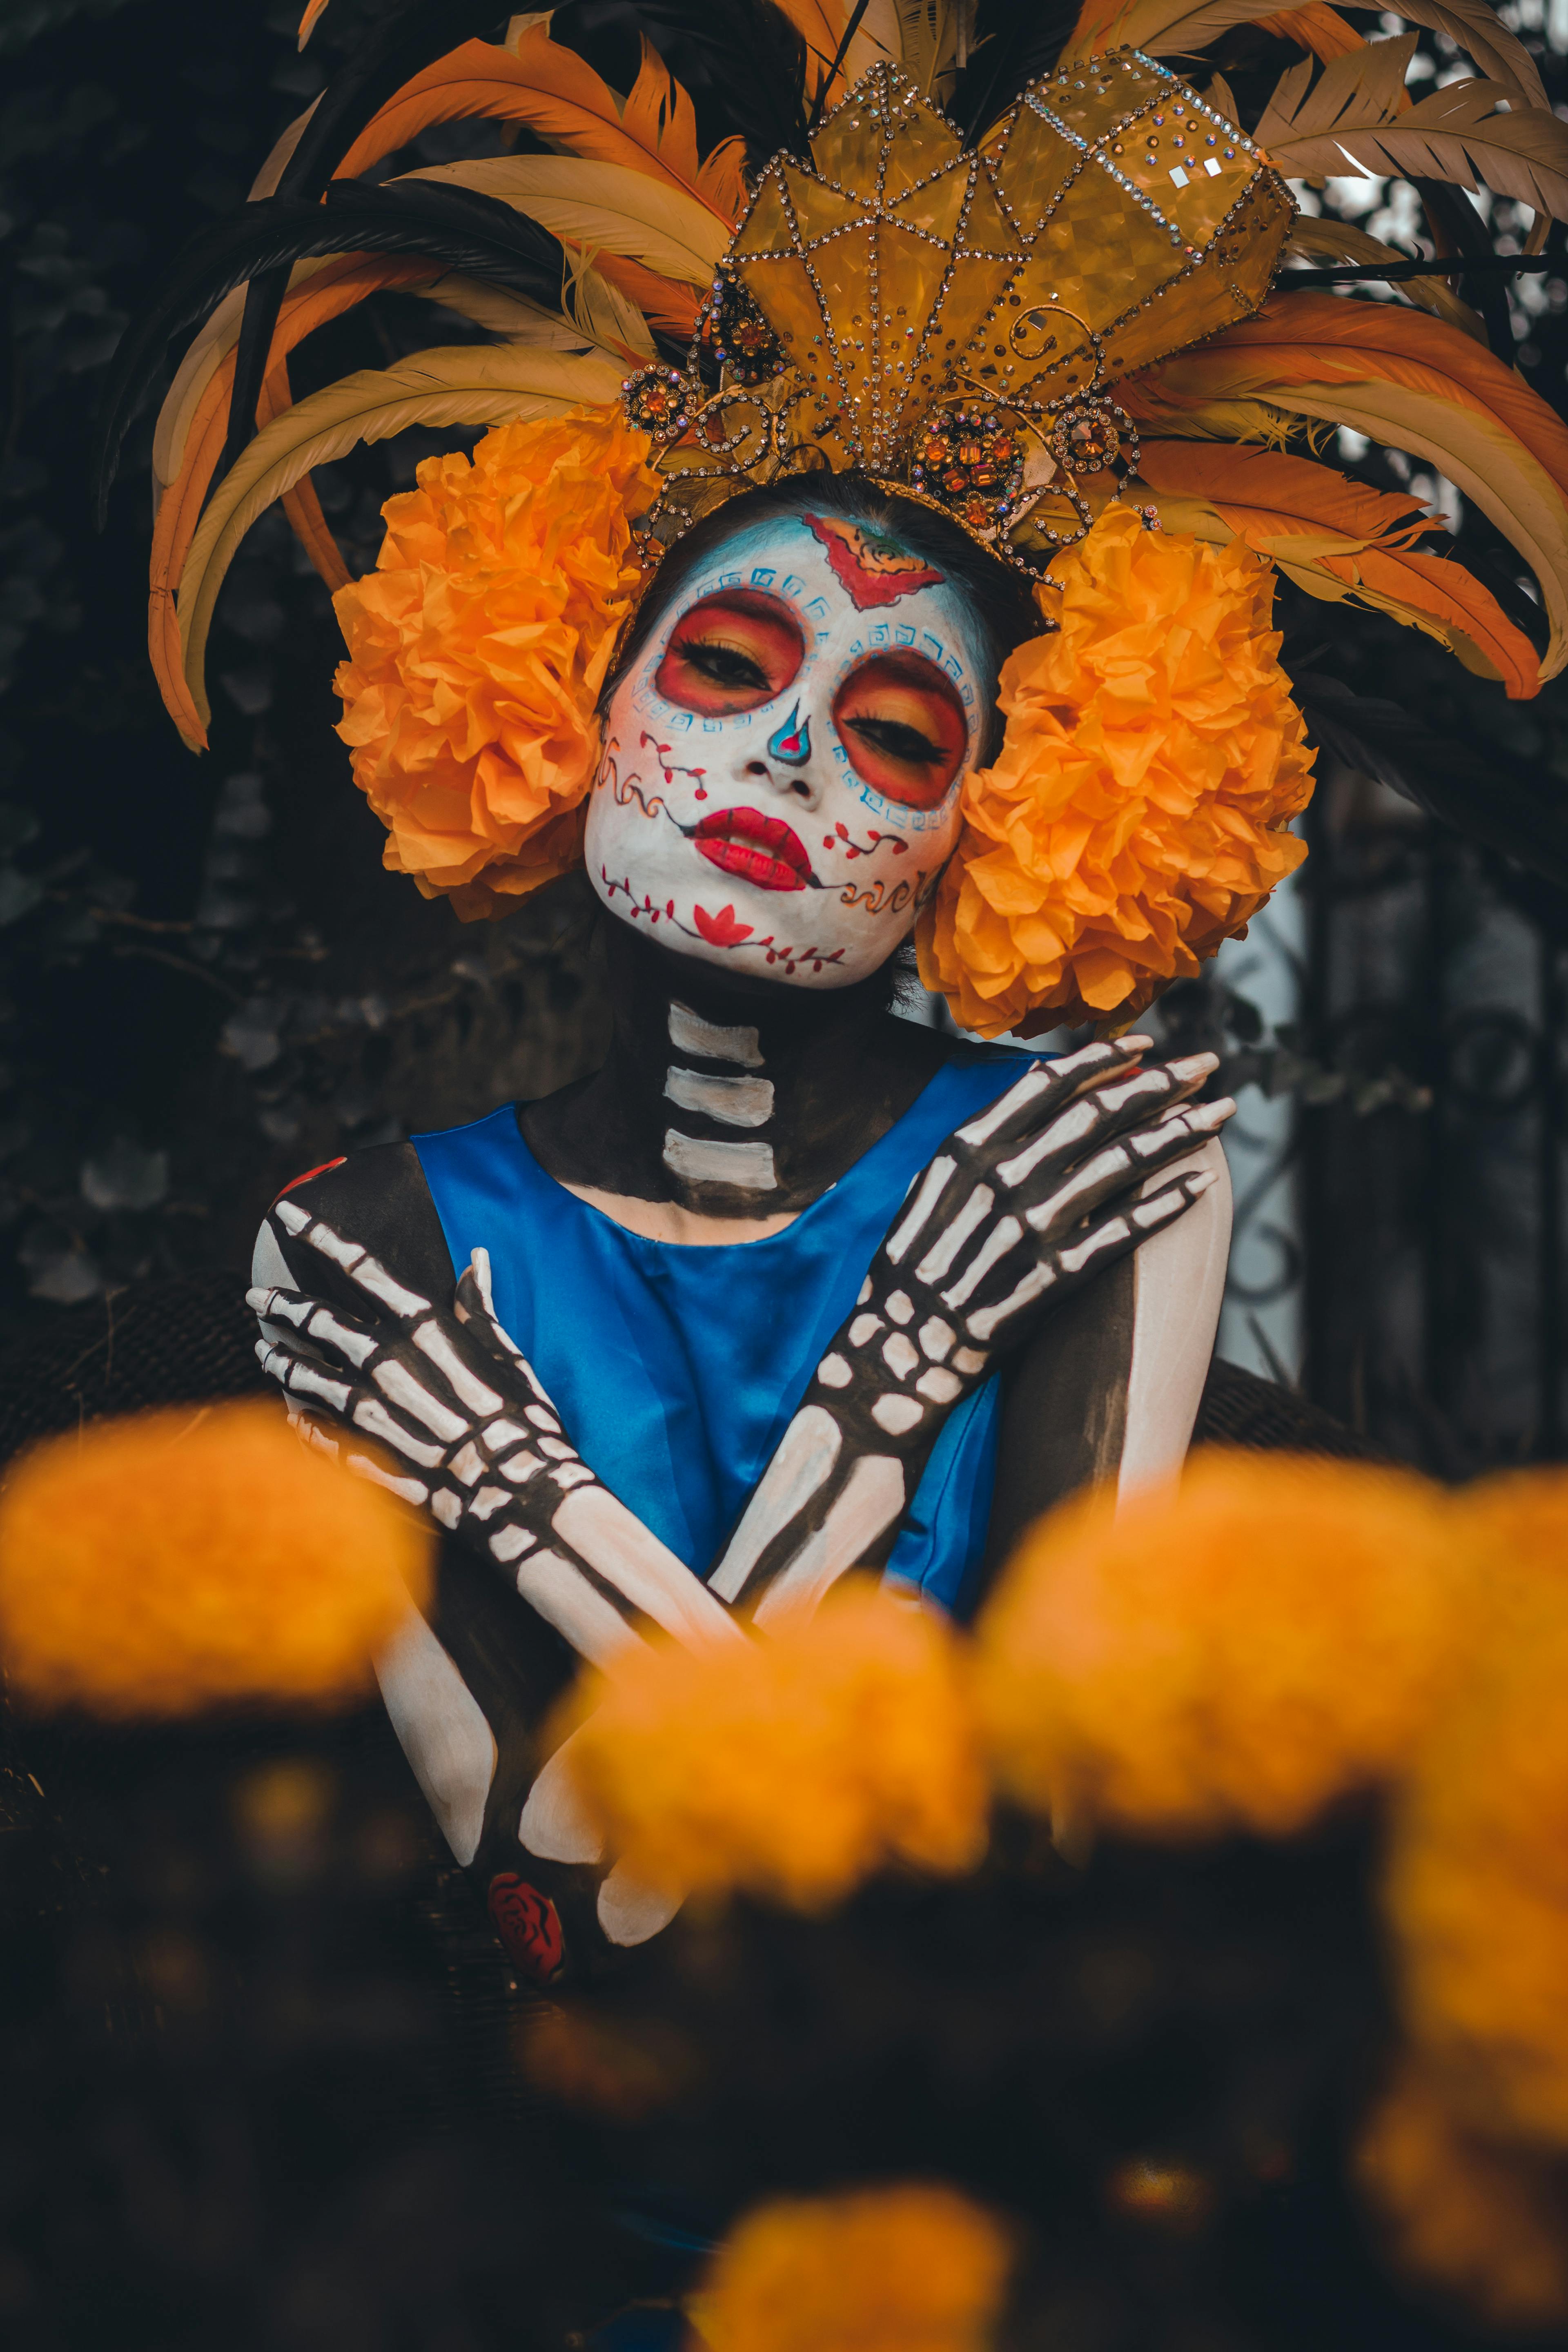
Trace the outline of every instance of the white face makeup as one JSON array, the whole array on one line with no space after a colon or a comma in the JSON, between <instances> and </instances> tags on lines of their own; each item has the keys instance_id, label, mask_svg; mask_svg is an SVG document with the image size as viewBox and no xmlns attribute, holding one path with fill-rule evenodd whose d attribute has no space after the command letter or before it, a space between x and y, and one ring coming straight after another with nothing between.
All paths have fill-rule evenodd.
<instances>
[{"instance_id":1,"label":"white face makeup","mask_svg":"<svg viewBox=\"0 0 1568 2352\"><path fill-rule=\"evenodd\" d=\"M595 892L614 915L649 930L677 951L741 971L820 988L845 987L880 967L910 930L959 836L961 783L977 756L984 718L984 635L960 590L895 541L827 512L760 521L725 544L667 613L613 695L586 824L586 865Z\"/></svg>"}]
</instances>

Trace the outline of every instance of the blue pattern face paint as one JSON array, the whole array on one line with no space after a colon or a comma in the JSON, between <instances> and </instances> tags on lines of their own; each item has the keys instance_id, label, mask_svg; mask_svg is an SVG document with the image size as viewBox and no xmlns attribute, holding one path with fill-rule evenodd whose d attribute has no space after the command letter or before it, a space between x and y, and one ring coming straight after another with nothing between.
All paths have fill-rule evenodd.
<instances>
[{"instance_id":1,"label":"blue pattern face paint","mask_svg":"<svg viewBox=\"0 0 1568 2352\"><path fill-rule=\"evenodd\" d=\"M812 750L809 720L800 720L798 702L787 719L770 738L767 744L768 756L788 765L804 766L810 758Z\"/></svg>"}]
</instances>

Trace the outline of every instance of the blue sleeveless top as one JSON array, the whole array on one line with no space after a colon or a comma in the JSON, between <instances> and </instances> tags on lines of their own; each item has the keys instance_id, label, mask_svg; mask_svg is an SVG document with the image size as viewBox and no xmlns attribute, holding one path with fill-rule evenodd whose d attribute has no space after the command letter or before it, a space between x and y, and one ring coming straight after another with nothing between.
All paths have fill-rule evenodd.
<instances>
[{"instance_id":1,"label":"blue sleeveless top","mask_svg":"<svg viewBox=\"0 0 1568 2352\"><path fill-rule=\"evenodd\" d=\"M983 1061L943 1066L900 1119L835 1184L776 1235L739 1244L678 1245L636 1235L567 1191L540 1168L521 1134L514 1105L466 1127L412 1138L457 1270L465 1268L476 1245L489 1251L498 1315L559 1407L576 1446L602 1480L698 1574L706 1576L777 1445L909 1186L949 1134L1012 1085L1029 1057L1003 1050ZM966 1581L984 1554L994 1473L999 1392L995 1376L949 1416L900 1533L887 1572L952 1611L961 1608Z\"/></svg>"}]
</instances>

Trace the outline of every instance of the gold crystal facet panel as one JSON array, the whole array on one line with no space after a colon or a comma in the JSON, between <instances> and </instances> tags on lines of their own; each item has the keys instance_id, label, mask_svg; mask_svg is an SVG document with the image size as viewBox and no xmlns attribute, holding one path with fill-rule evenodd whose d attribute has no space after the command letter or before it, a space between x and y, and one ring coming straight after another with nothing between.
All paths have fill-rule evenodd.
<instances>
[{"instance_id":1,"label":"gold crystal facet panel","mask_svg":"<svg viewBox=\"0 0 1568 2352\"><path fill-rule=\"evenodd\" d=\"M786 204L781 170L775 163L766 171L750 209L744 216L731 247L731 258L737 260L755 255L792 251L796 241Z\"/></svg>"}]
</instances>

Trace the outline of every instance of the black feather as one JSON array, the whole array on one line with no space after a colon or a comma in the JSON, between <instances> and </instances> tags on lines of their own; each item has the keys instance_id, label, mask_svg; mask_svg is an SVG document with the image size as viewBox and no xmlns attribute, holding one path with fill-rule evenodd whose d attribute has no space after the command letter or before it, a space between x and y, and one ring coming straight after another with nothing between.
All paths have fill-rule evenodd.
<instances>
[{"instance_id":1,"label":"black feather","mask_svg":"<svg viewBox=\"0 0 1568 2352\"><path fill-rule=\"evenodd\" d=\"M500 286L549 308L560 310L566 275L563 250L555 237L501 201L440 183L412 181L377 188L350 181L332 184L324 205L280 195L247 205L202 232L178 259L156 301L119 347L100 409L89 467L100 523L125 430L174 336L205 318L231 288L272 270L284 278L296 260L352 250L420 257Z\"/></svg>"},{"instance_id":2,"label":"black feather","mask_svg":"<svg viewBox=\"0 0 1568 2352\"><path fill-rule=\"evenodd\" d=\"M494 0L402 0L368 30L324 91L279 181L278 195L308 197L321 194L359 133L402 85L460 42L489 31L495 23ZM267 272L247 292L237 352L227 442L217 471L220 478L254 434L257 407L287 282L279 273Z\"/></svg>"},{"instance_id":3,"label":"black feather","mask_svg":"<svg viewBox=\"0 0 1568 2352\"><path fill-rule=\"evenodd\" d=\"M1411 181L1422 200L1431 224L1461 257L1493 258L1495 252L1491 235L1464 192L1449 184L1419 178ZM1515 350L1505 284L1489 273L1476 273L1459 282L1463 298L1480 314L1492 352L1511 369L1515 362Z\"/></svg>"},{"instance_id":4,"label":"black feather","mask_svg":"<svg viewBox=\"0 0 1568 2352\"><path fill-rule=\"evenodd\" d=\"M1568 887L1568 819L1558 778L1543 767L1512 757L1492 743L1482 749L1426 727L1405 709L1384 699L1358 695L1340 679L1323 672L1298 671L1292 673L1292 689L1314 742L1349 765L1405 795L1432 816L1485 847L1517 861L1562 888Z\"/></svg>"},{"instance_id":5,"label":"black feather","mask_svg":"<svg viewBox=\"0 0 1568 2352\"><path fill-rule=\"evenodd\" d=\"M744 142L749 165L757 170L781 150L807 157L806 48L799 31L770 0L637 0L631 12L671 71L694 98L703 94L708 119L721 125L721 136L738 136Z\"/></svg>"},{"instance_id":6,"label":"black feather","mask_svg":"<svg viewBox=\"0 0 1568 2352\"><path fill-rule=\"evenodd\" d=\"M1077 0L1043 0L1043 5L1021 5L1021 0L980 0L969 62L958 78L948 111L969 144L977 140L1000 116L1028 83L1053 70L1080 13Z\"/></svg>"}]
</instances>

